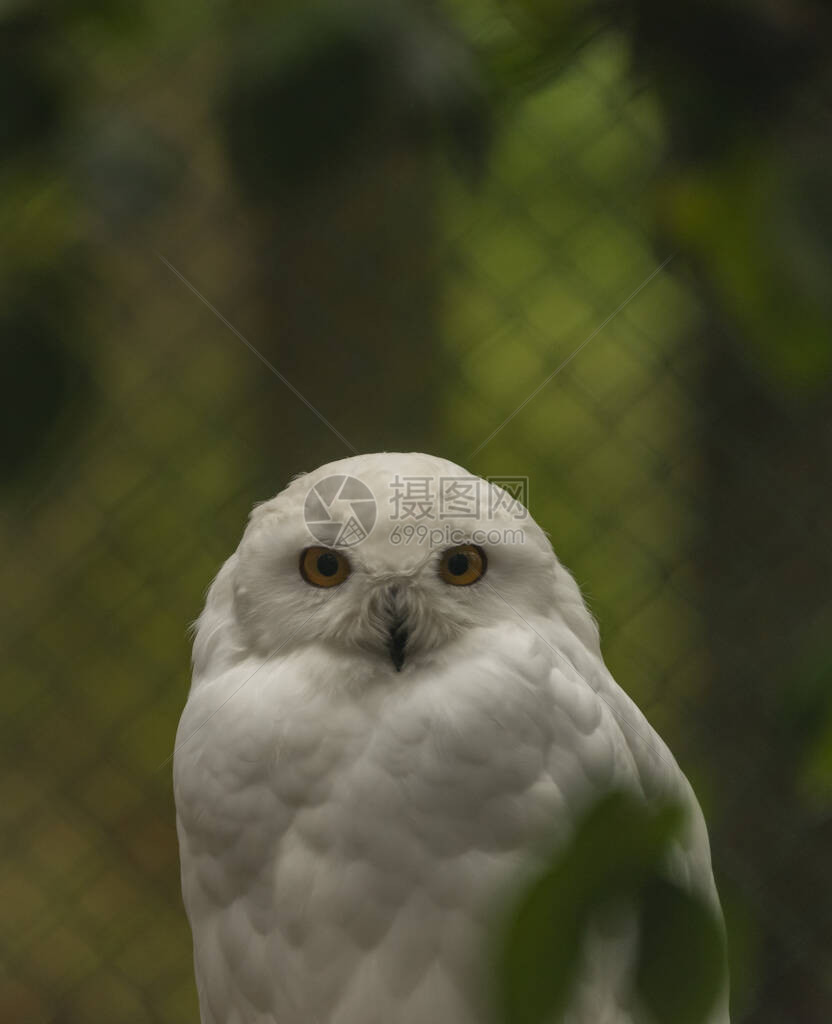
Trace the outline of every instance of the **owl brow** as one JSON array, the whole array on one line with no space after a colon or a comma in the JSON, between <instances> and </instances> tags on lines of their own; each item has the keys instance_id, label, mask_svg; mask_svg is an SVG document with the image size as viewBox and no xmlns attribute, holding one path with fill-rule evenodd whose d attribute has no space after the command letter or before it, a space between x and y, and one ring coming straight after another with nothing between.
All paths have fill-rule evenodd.
<instances>
[{"instance_id":1,"label":"owl brow","mask_svg":"<svg viewBox=\"0 0 832 1024\"><path fill-rule=\"evenodd\" d=\"M673 767L666 757L651 744L647 736L640 732L638 728L618 711L589 680L585 680L594 693L608 708L615 718L625 725L644 743L646 747L668 766ZM481 582L488 586L538 637L563 663L576 670L574 664L552 645L546 639L486 578L482 577Z\"/></svg>"},{"instance_id":2,"label":"owl brow","mask_svg":"<svg viewBox=\"0 0 832 1024\"><path fill-rule=\"evenodd\" d=\"M326 602L332 599L333 594L325 594L321 603L277 648L270 653L258 667L237 686L207 718L180 743L176 745L171 753L154 771L159 771L168 764L179 750L183 747L237 694L242 690L244 686L266 666L321 609Z\"/></svg>"}]
</instances>

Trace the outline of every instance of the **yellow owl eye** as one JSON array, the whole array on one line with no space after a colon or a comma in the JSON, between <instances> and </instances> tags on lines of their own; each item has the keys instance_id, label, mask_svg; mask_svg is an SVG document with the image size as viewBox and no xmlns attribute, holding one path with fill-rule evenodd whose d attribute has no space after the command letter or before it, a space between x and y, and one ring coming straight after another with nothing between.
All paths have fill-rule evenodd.
<instances>
[{"instance_id":1,"label":"yellow owl eye","mask_svg":"<svg viewBox=\"0 0 832 1024\"><path fill-rule=\"evenodd\" d=\"M485 552L478 546L471 544L466 544L450 548L443 553L439 567L439 575L446 582L453 585L463 586L473 584L484 575L487 567L487 560Z\"/></svg>"},{"instance_id":2,"label":"yellow owl eye","mask_svg":"<svg viewBox=\"0 0 832 1024\"><path fill-rule=\"evenodd\" d=\"M300 573L304 580L312 585L322 587L332 587L344 582L350 573L350 564L348 560L342 553L329 548L318 546L313 546L302 551L300 559Z\"/></svg>"}]
</instances>

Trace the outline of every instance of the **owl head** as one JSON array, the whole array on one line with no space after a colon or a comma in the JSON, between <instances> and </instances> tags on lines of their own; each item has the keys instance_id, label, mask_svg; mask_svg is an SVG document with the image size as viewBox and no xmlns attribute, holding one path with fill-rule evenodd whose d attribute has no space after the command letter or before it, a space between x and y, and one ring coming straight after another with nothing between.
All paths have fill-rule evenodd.
<instances>
[{"instance_id":1,"label":"owl head","mask_svg":"<svg viewBox=\"0 0 832 1024\"><path fill-rule=\"evenodd\" d=\"M446 460L420 453L380 453L350 457L296 477L278 496L255 507L238 548L215 579L198 623L194 651L196 675L211 675L236 658L286 656L299 649L323 649L342 659L361 651L362 664L379 677L416 672L465 635L510 621L527 623L541 616L560 616L585 642L597 644L597 631L571 576L559 563L546 536L515 496Z\"/></svg>"}]
</instances>

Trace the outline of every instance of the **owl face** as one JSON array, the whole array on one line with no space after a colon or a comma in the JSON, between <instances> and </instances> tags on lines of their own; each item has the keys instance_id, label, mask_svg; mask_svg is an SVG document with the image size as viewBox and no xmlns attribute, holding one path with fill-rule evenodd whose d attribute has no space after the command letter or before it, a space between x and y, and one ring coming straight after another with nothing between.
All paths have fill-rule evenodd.
<instances>
[{"instance_id":1,"label":"owl face","mask_svg":"<svg viewBox=\"0 0 832 1024\"><path fill-rule=\"evenodd\" d=\"M281 494L255 509L231 567L232 612L239 632L238 647L267 656L313 644L328 646L335 655L358 650L370 655L378 672L414 672L434 652L467 631L521 616L534 616L552 606L558 565L547 539L522 506L501 490L447 461L425 455L386 453L340 460L294 480ZM372 528L362 537L363 526L349 523L356 510ZM324 513L320 511L319 496L331 503ZM319 520L328 513L334 522L329 528ZM340 478L361 483L340 487Z\"/></svg>"},{"instance_id":2,"label":"owl face","mask_svg":"<svg viewBox=\"0 0 832 1024\"><path fill-rule=\"evenodd\" d=\"M390 453L342 460L295 479L279 496L255 508L233 565L233 611L244 648L266 655L313 643L366 651L377 658L377 668L393 673L415 671L425 655L469 630L498 623L513 615L534 615L551 604L557 564L544 534L526 511L501 490L447 461L426 456ZM336 526L324 537L320 521L310 521L309 495L317 496L320 488ZM372 512L372 529L360 539L339 529L356 509ZM332 496L332 481L342 477L360 481L343 500Z\"/></svg>"}]
</instances>

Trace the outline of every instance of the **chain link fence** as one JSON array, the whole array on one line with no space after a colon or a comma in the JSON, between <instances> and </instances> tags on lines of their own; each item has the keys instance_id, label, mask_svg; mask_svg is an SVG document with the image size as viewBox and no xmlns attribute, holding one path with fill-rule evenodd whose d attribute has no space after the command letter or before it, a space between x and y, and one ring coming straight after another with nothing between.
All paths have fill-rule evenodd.
<instances>
[{"instance_id":1,"label":"chain link fence","mask_svg":"<svg viewBox=\"0 0 832 1024\"><path fill-rule=\"evenodd\" d=\"M773 665L779 678L815 678L826 651L821 576L830 572L821 486L810 441L820 417L769 394L745 364L672 245L655 242L653 197L665 130L652 93L632 85L621 38L603 32L563 60L556 75L499 110L487 167L474 187L455 171L433 139L388 131L401 112L391 103L364 126L354 149L323 137L323 176L265 199L241 187L230 130L216 110L230 62L226 25L183 10L165 15L164 44L151 52L143 24L109 37L95 19L74 21L48 54L83 71L52 163L40 152L7 170L6 234L16 285L5 297L29 328L14 338L28 347L21 378L6 381L16 420L4 510L5 682L2 692L0 1015L3 1020L68 1024L197 1021L189 932L181 904L169 757L189 678L187 629L217 568L236 544L249 509L299 472L347 454L341 440L288 389L282 375L359 449L430 449L482 475L528 476L531 510L582 587L600 623L608 665L680 757L712 822L715 864L729 919L737 1020L821 1021L832 1007L829 916L823 893L829 807L811 786L822 766L804 763L806 701L779 705L756 674ZM475 39L489 37L493 22L461 3L457 14ZM816 632L813 648L793 631L801 616Z\"/></svg>"}]
</instances>

